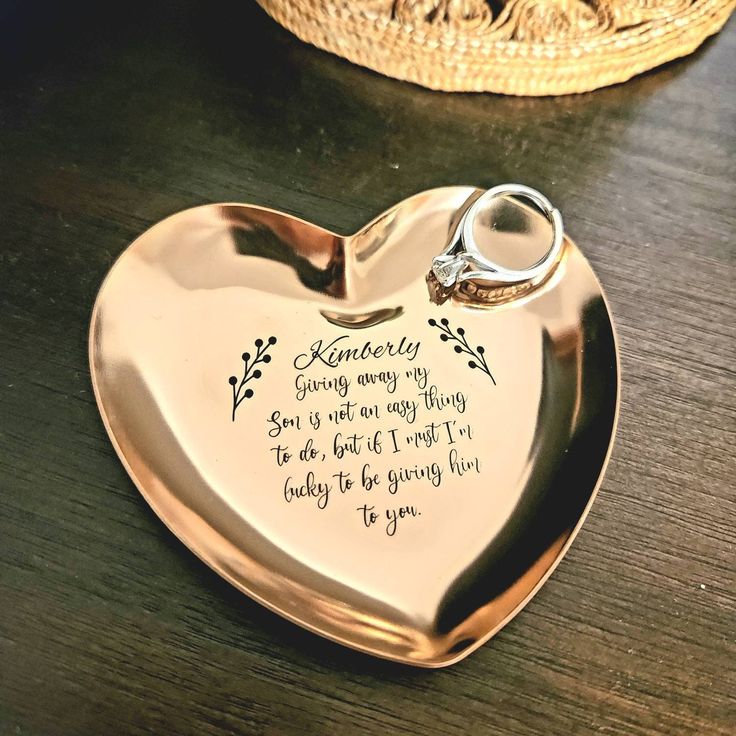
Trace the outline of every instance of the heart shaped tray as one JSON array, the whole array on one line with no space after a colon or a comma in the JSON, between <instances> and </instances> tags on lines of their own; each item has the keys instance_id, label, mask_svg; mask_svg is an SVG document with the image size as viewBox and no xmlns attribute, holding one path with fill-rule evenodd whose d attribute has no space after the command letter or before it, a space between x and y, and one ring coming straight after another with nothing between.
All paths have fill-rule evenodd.
<instances>
[{"instance_id":1,"label":"heart shaped tray","mask_svg":"<svg viewBox=\"0 0 736 736\"><path fill-rule=\"evenodd\" d=\"M344 237L272 209L236 204L207 205L176 214L151 228L124 251L105 280L94 308L90 336L91 377L104 425L131 478L158 516L193 552L243 592L296 623L336 641L377 656L423 666L444 666L463 658L498 631L534 595L566 551L590 507L609 456L618 412L619 383L616 339L602 289L584 256L569 239L552 277L527 295L489 307L453 299L440 306L430 302L425 279L432 258L442 250L463 206L478 190L449 186L418 194L396 205L354 235Z\"/></svg>"}]
</instances>

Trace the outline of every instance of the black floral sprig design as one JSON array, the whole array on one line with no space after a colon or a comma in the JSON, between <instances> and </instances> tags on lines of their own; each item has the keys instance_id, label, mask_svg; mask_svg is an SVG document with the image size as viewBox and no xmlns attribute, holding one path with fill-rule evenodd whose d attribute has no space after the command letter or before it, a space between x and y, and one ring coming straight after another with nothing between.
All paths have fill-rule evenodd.
<instances>
[{"instance_id":1,"label":"black floral sprig design","mask_svg":"<svg viewBox=\"0 0 736 736\"><path fill-rule=\"evenodd\" d=\"M434 319L429 319L428 324L441 330L440 339L444 342L455 342L454 349L457 354L468 354L471 358L468 362L468 366L472 369L479 369L489 377L495 386L496 382L487 364L485 357L485 347L479 346L474 350L468 343L464 328L458 327L454 334L447 318L443 318L438 322Z\"/></svg>"},{"instance_id":2,"label":"black floral sprig design","mask_svg":"<svg viewBox=\"0 0 736 736\"><path fill-rule=\"evenodd\" d=\"M245 387L248 382L261 378L262 374L261 370L255 367L259 364L269 364L272 358L267 352L270 347L276 344L277 338L271 335L266 342L260 338L255 340L256 354L253 360L249 352L242 353L242 358L244 365L243 376L239 383L236 376L231 376L228 381L232 388L232 421L234 422L237 409L245 399L250 399L254 394L253 389Z\"/></svg>"}]
</instances>

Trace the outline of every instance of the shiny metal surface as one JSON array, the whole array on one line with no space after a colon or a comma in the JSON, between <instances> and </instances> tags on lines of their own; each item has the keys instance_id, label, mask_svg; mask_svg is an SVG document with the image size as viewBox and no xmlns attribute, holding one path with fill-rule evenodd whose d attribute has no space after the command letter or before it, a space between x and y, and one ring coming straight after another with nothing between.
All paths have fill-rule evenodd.
<instances>
[{"instance_id":1,"label":"shiny metal surface","mask_svg":"<svg viewBox=\"0 0 736 736\"><path fill-rule=\"evenodd\" d=\"M568 239L553 275L534 290L504 303L482 306L462 295L439 306L430 302L425 283L427 269L458 223L458 209L478 190L449 187L416 194L347 238L270 209L234 204L204 206L176 214L147 231L122 254L101 288L90 325L90 358L93 382L103 420L120 457L141 492L168 527L201 558L242 591L296 623L349 646L385 658L430 667L451 664L476 649L520 610L559 562L589 509L609 456L618 410L618 369L615 336L603 293L586 259ZM548 247L549 231L535 222L526 261L535 263ZM366 445L380 431L383 452ZM353 419L345 418L345 400L355 403ZM398 454L390 444L392 428L401 442ZM457 428L451 447L444 421ZM377 519L366 525L367 507L374 507ZM356 414L378 405L379 417ZM410 425L407 406L419 404ZM398 374L393 393L386 374ZM350 385L342 397L341 379Z\"/></svg>"}]
</instances>

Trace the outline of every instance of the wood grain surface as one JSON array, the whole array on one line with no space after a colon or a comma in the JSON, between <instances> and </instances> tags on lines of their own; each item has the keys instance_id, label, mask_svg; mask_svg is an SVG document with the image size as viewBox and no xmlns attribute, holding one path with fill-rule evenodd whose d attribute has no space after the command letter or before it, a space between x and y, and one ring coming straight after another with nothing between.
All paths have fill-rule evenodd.
<instances>
[{"instance_id":1,"label":"wood grain surface","mask_svg":"<svg viewBox=\"0 0 736 736\"><path fill-rule=\"evenodd\" d=\"M736 27L733 22L695 55L615 88L586 95L536 100L435 93L380 77L303 45L247 1L103 4L31 2L0 5L0 548L0 734L195 734L731 734L736 720L734 433L736 429L734 305L736 196ZM172 536L140 497L115 455L97 413L90 386L86 346L88 323L95 292L114 259L138 233L176 210L205 202L242 201L277 207L340 231L350 231L411 193L442 184L491 185L507 181L526 183L548 194L564 214L568 230L595 267L611 302L622 350L623 396L618 438L603 486L581 533L563 563L526 609L488 644L459 665L440 671L416 670L353 653L288 624L230 588Z\"/></svg>"}]
</instances>

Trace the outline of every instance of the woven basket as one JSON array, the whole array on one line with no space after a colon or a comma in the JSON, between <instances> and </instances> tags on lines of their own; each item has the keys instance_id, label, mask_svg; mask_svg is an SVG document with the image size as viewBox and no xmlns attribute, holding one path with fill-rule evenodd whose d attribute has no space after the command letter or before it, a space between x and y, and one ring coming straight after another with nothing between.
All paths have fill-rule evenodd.
<instances>
[{"instance_id":1,"label":"woven basket","mask_svg":"<svg viewBox=\"0 0 736 736\"><path fill-rule=\"evenodd\" d=\"M557 95L587 91L626 80L637 74L691 52L723 26L734 7L735 0L512 0L329 0L257 0L272 17L303 40L387 75L444 91L487 91L517 95Z\"/></svg>"}]
</instances>

